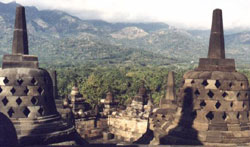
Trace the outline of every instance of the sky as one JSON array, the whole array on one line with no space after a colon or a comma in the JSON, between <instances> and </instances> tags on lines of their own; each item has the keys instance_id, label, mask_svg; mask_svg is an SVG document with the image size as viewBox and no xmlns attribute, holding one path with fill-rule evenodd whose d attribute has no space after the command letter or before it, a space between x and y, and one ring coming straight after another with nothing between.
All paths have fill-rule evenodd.
<instances>
[{"instance_id":1,"label":"sky","mask_svg":"<svg viewBox=\"0 0 250 147\"><path fill-rule=\"evenodd\" d=\"M223 23L225 29L229 29L237 27L246 28L250 28L250 0L16 0L16 2L25 6L34 6L41 10L59 10L64 11L70 14L78 17L82 19L99 19L110 22L163 22L168 24L174 26L181 28L196 29L211 29L212 12L214 9L219 8L223 10ZM6 3L14 0L0 0L0 2Z\"/></svg>"}]
</instances>

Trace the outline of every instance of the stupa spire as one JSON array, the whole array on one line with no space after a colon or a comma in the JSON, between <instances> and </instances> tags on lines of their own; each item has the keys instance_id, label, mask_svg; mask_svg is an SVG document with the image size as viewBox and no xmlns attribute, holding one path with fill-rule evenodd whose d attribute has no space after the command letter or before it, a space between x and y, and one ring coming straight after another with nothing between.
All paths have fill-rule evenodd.
<instances>
[{"instance_id":1,"label":"stupa spire","mask_svg":"<svg viewBox=\"0 0 250 147\"><path fill-rule=\"evenodd\" d=\"M164 108L162 109L168 108L175 109L176 107L175 102L176 104L176 99L175 86L174 73L173 71L169 71L168 73L167 84L166 88L167 88L165 97L163 97L160 101L160 108Z\"/></svg>"},{"instance_id":2,"label":"stupa spire","mask_svg":"<svg viewBox=\"0 0 250 147\"><path fill-rule=\"evenodd\" d=\"M222 10L220 9L215 9L213 12L213 17L211 31L209 45L208 58L225 59L225 51L224 40L223 25L222 14Z\"/></svg>"},{"instance_id":3,"label":"stupa spire","mask_svg":"<svg viewBox=\"0 0 250 147\"><path fill-rule=\"evenodd\" d=\"M166 97L165 98L166 100L175 101L176 97L175 99L175 87L174 76L174 72L173 71L169 71L168 75L167 88Z\"/></svg>"},{"instance_id":4,"label":"stupa spire","mask_svg":"<svg viewBox=\"0 0 250 147\"><path fill-rule=\"evenodd\" d=\"M29 54L28 47L28 41L27 30L26 23L25 12L25 8L22 6L18 6L16 9L15 27L14 30L13 39L12 50L12 54Z\"/></svg>"},{"instance_id":5,"label":"stupa spire","mask_svg":"<svg viewBox=\"0 0 250 147\"><path fill-rule=\"evenodd\" d=\"M213 12L212 24L210 37L209 46L208 57L206 58L200 58L198 68L195 70L202 71L226 71L230 72L235 71L235 63L234 59L226 59L225 56L225 51L224 38L223 27L222 10L220 9L215 9Z\"/></svg>"}]
</instances>

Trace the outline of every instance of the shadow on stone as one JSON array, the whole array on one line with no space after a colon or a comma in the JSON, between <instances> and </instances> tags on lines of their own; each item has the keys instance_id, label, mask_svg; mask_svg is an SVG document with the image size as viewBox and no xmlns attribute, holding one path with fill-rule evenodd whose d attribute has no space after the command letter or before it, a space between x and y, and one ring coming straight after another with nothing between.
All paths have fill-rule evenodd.
<instances>
[{"instance_id":1,"label":"shadow on stone","mask_svg":"<svg viewBox=\"0 0 250 147\"><path fill-rule=\"evenodd\" d=\"M196 118L196 111L193 110L193 92L192 88L187 88L184 90L185 94L183 99L181 116L178 124L175 128L171 129L168 134L160 138L160 144L167 145L202 145L201 141L198 138L198 132L192 127L194 119Z\"/></svg>"},{"instance_id":2,"label":"shadow on stone","mask_svg":"<svg viewBox=\"0 0 250 147\"><path fill-rule=\"evenodd\" d=\"M1 146L5 147L4 146L8 147L17 146L18 142L17 139L17 134L14 126L11 121L7 116L0 112L0 146Z\"/></svg>"},{"instance_id":3,"label":"shadow on stone","mask_svg":"<svg viewBox=\"0 0 250 147\"><path fill-rule=\"evenodd\" d=\"M41 127L36 127L38 128L34 128L31 132L29 136L28 134L26 139L26 137L22 137L22 138L19 142L19 144L24 146L29 145L41 145L45 146L49 145L62 146L69 146L88 145L89 143L80 136L76 131L69 134L65 134L63 133L61 134L59 133L54 136L53 137L53 133L51 134L45 134L39 133L39 137L38 135L33 135L36 134L38 132L42 132L43 128Z\"/></svg>"},{"instance_id":4,"label":"shadow on stone","mask_svg":"<svg viewBox=\"0 0 250 147\"><path fill-rule=\"evenodd\" d=\"M142 135L139 139L132 143L139 144L149 144L152 139L153 141L154 135L153 131L149 129L149 123L148 126L146 133Z\"/></svg>"}]
</instances>

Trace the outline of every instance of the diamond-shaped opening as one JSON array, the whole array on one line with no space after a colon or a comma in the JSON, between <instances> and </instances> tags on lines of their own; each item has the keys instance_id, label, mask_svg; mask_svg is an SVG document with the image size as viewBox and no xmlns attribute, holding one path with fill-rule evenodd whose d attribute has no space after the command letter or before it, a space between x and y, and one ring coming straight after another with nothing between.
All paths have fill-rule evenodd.
<instances>
[{"instance_id":1,"label":"diamond-shaped opening","mask_svg":"<svg viewBox=\"0 0 250 147\"><path fill-rule=\"evenodd\" d=\"M205 107L206 105L206 103L203 99L200 104L201 107Z\"/></svg>"},{"instance_id":2,"label":"diamond-shaped opening","mask_svg":"<svg viewBox=\"0 0 250 147\"><path fill-rule=\"evenodd\" d=\"M0 86L0 94L2 92L2 88Z\"/></svg>"},{"instance_id":3,"label":"diamond-shaped opening","mask_svg":"<svg viewBox=\"0 0 250 147\"><path fill-rule=\"evenodd\" d=\"M26 89L24 91L25 94L27 95L29 91L29 90L26 86Z\"/></svg>"},{"instance_id":4,"label":"diamond-shaped opening","mask_svg":"<svg viewBox=\"0 0 250 147\"><path fill-rule=\"evenodd\" d=\"M37 90L41 96L41 93L42 95L43 90L40 86Z\"/></svg>"},{"instance_id":5,"label":"diamond-shaped opening","mask_svg":"<svg viewBox=\"0 0 250 147\"><path fill-rule=\"evenodd\" d=\"M8 112L9 117L12 117L14 112L12 108L12 107L8 110L7 114Z\"/></svg>"},{"instance_id":6,"label":"diamond-shaped opening","mask_svg":"<svg viewBox=\"0 0 250 147\"><path fill-rule=\"evenodd\" d=\"M14 87L10 90L10 91L13 95L16 91Z\"/></svg>"},{"instance_id":7,"label":"diamond-shaped opening","mask_svg":"<svg viewBox=\"0 0 250 147\"><path fill-rule=\"evenodd\" d=\"M240 86L243 87L243 83L241 83Z\"/></svg>"},{"instance_id":8,"label":"diamond-shaped opening","mask_svg":"<svg viewBox=\"0 0 250 147\"><path fill-rule=\"evenodd\" d=\"M8 100L5 96L2 101L3 105L6 106L9 101Z\"/></svg>"},{"instance_id":9,"label":"diamond-shaped opening","mask_svg":"<svg viewBox=\"0 0 250 147\"><path fill-rule=\"evenodd\" d=\"M196 82L193 80L192 79L191 84L194 84Z\"/></svg>"},{"instance_id":10,"label":"diamond-shaped opening","mask_svg":"<svg viewBox=\"0 0 250 147\"><path fill-rule=\"evenodd\" d=\"M26 117L28 117L29 113L30 115L30 111L26 106L24 110L23 111L23 112Z\"/></svg>"},{"instance_id":11,"label":"diamond-shaped opening","mask_svg":"<svg viewBox=\"0 0 250 147\"><path fill-rule=\"evenodd\" d=\"M233 102L231 102L230 105L230 107L233 107Z\"/></svg>"},{"instance_id":12,"label":"diamond-shaped opening","mask_svg":"<svg viewBox=\"0 0 250 147\"><path fill-rule=\"evenodd\" d=\"M19 85L22 85L23 81L22 79L18 79L17 82Z\"/></svg>"},{"instance_id":13,"label":"diamond-shaped opening","mask_svg":"<svg viewBox=\"0 0 250 147\"><path fill-rule=\"evenodd\" d=\"M35 105L36 105L38 101L36 97L32 97L31 100L32 104Z\"/></svg>"},{"instance_id":14,"label":"diamond-shaped opening","mask_svg":"<svg viewBox=\"0 0 250 147\"><path fill-rule=\"evenodd\" d=\"M233 83L231 81L229 84L230 89L233 85Z\"/></svg>"},{"instance_id":15,"label":"diamond-shaped opening","mask_svg":"<svg viewBox=\"0 0 250 147\"><path fill-rule=\"evenodd\" d=\"M16 103L19 105L22 103L22 99L19 97L16 99Z\"/></svg>"},{"instance_id":16,"label":"diamond-shaped opening","mask_svg":"<svg viewBox=\"0 0 250 147\"><path fill-rule=\"evenodd\" d=\"M209 92L206 94L211 98L213 98L214 94L210 89Z\"/></svg>"},{"instance_id":17,"label":"diamond-shaped opening","mask_svg":"<svg viewBox=\"0 0 250 147\"><path fill-rule=\"evenodd\" d=\"M43 115L44 110L43 109L41 106L40 109L38 111L39 114L42 115Z\"/></svg>"},{"instance_id":18,"label":"diamond-shaped opening","mask_svg":"<svg viewBox=\"0 0 250 147\"><path fill-rule=\"evenodd\" d=\"M204 80L202 83L202 84L205 88L208 84L207 80Z\"/></svg>"},{"instance_id":19,"label":"diamond-shaped opening","mask_svg":"<svg viewBox=\"0 0 250 147\"><path fill-rule=\"evenodd\" d=\"M215 105L216 109L219 109L221 105L221 104L218 100Z\"/></svg>"},{"instance_id":20,"label":"diamond-shaped opening","mask_svg":"<svg viewBox=\"0 0 250 147\"><path fill-rule=\"evenodd\" d=\"M193 93L197 96L201 95L200 94L199 90L197 88L196 91Z\"/></svg>"},{"instance_id":21,"label":"diamond-shaped opening","mask_svg":"<svg viewBox=\"0 0 250 147\"><path fill-rule=\"evenodd\" d=\"M208 120L212 120L214 117L214 116L213 112L209 111L211 112L207 113L206 117Z\"/></svg>"},{"instance_id":22,"label":"diamond-shaped opening","mask_svg":"<svg viewBox=\"0 0 250 147\"><path fill-rule=\"evenodd\" d=\"M227 95L228 96L227 92L223 92L222 96L224 99Z\"/></svg>"},{"instance_id":23,"label":"diamond-shaped opening","mask_svg":"<svg viewBox=\"0 0 250 147\"><path fill-rule=\"evenodd\" d=\"M197 114L197 111L195 109L191 114L192 119L193 118L196 118Z\"/></svg>"},{"instance_id":24,"label":"diamond-shaped opening","mask_svg":"<svg viewBox=\"0 0 250 147\"><path fill-rule=\"evenodd\" d=\"M238 92L237 95L238 98L240 96L240 92Z\"/></svg>"},{"instance_id":25,"label":"diamond-shaped opening","mask_svg":"<svg viewBox=\"0 0 250 147\"><path fill-rule=\"evenodd\" d=\"M240 119L241 116L239 112L237 114L237 119Z\"/></svg>"},{"instance_id":26,"label":"diamond-shaped opening","mask_svg":"<svg viewBox=\"0 0 250 147\"><path fill-rule=\"evenodd\" d=\"M222 116L222 119L225 120L226 120L227 116L228 115L224 112Z\"/></svg>"},{"instance_id":27,"label":"diamond-shaped opening","mask_svg":"<svg viewBox=\"0 0 250 147\"><path fill-rule=\"evenodd\" d=\"M243 109L244 108L246 107L246 106L244 102L242 104Z\"/></svg>"},{"instance_id":28,"label":"diamond-shaped opening","mask_svg":"<svg viewBox=\"0 0 250 147\"><path fill-rule=\"evenodd\" d=\"M5 77L3 81L5 85L6 84L9 82L9 81L7 77Z\"/></svg>"},{"instance_id":29,"label":"diamond-shaped opening","mask_svg":"<svg viewBox=\"0 0 250 147\"><path fill-rule=\"evenodd\" d=\"M218 88L221 86L221 82L220 84L219 80L216 80L215 86Z\"/></svg>"},{"instance_id":30,"label":"diamond-shaped opening","mask_svg":"<svg viewBox=\"0 0 250 147\"><path fill-rule=\"evenodd\" d=\"M38 84L37 83L36 79L34 78L32 78L31 83L34 85Z\"/></svg>"}]
</instances>

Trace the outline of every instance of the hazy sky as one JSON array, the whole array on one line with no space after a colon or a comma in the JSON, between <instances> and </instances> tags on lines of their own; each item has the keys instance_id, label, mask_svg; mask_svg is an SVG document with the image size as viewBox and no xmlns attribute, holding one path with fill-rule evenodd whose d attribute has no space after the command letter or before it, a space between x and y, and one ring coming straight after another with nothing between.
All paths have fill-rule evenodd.
<instances>
[{"instance_id":1,"label":"hazy sky","mask_svg":"<svg viewBox=\"0 0 250 147\"><path fill-rule=\"evenodd\" d=\"M226 28L241 27L250 28L250 0L16 0L16 2L21 4L25 6L36 6L39 10L46 9L53 9L62 10L83 19L101 19L110 22L163 22L179 27L183 27L205 29L210 29L211 25L212 13L213 9L218 8L223 10L224 27ZM10 2L14 0L0 0L2 2Z\"/></svg>"}]
</instances>

